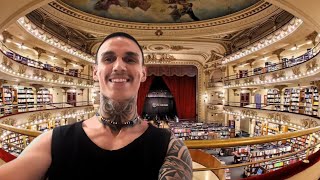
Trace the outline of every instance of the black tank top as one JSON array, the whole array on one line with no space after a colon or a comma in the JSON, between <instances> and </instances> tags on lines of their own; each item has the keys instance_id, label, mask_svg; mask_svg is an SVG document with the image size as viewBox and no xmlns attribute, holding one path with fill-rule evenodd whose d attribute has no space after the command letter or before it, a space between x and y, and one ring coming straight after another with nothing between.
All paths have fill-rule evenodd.
<instances>
[{"instance_id":1,"label":"black tank top","mask_svg":"<svg viewBox=\"0 0 320 180\"><path fill-rule=\"evenodd\" d=\"M82 121L75 124L57 127L53 130L51 150L52 156L52 162L47 173L48 180L62 180L66 179L71 180L90 179L113 179L116 177L117 180L132 179L149 179L147 180L157 179L159 171L164 161L170 139L170 133L168 130L157 128L149 124L149 126L145 132L131 143L124 147L118 150L104 150L92 142L86 134L82 127Z\"/></svg>"}]
</instances>

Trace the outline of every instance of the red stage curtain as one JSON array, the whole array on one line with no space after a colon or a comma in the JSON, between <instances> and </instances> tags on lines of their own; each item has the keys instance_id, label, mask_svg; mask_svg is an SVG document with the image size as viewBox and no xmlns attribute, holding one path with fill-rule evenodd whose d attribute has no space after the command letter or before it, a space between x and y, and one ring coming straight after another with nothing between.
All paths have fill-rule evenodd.
<instances>
[{"instance_id":1,"label":"red stage curtain","mask_svg":"<svg viewBox=\"0 0 320 180\"><path fill-rule=\"evenodd\" d=\"M140 86L138 93L137 104L137 111L140 116L142 115L142 113L144 105L145 100L148 93L151 85L153 81L154 77L155 76L148 76L145 82L141 83Z\"/></svg>"},{"instance_id":2,"label":"red stage curtain","mask_svg":"<svg viewBox=\"0 0 320 180\"><path fill-rule=\"evenodd\" d=\"M162 76L163 79L166 84L174 97L175 102L178 116L181 119L195 119L196 117L196 77L192 77L184 76L181 77L177 76Z\"/></svg>"}]
</instances>

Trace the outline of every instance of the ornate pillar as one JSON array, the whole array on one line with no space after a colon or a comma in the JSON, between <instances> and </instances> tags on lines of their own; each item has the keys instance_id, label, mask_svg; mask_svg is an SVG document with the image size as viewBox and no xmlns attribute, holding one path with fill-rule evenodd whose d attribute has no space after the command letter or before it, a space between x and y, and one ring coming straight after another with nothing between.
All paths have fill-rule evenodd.
<instances>
[{"instance_id":1,"label":"ornate pillar","mask_svg":"<svg viewBox=\"0 0 320 180\"><path fill-rule=\"evenodd\" d=\"M67 95L67 90L71 89L69 88L71 87L60 87L64 92L63 91L63 96L62 100L63 102L67 102L66 93Z\"/></svg>"},{"instance_id":2,"label":"ornate pillar","mask_svg":"<svg viewBox=\"0 0 320 180\"><path fill-rule=\"evenodd\" d=\"M307 42L309 40L311 40L314 46L316 45L316 39L318 35L319 34L315 31L313 32L307 36L306 37Z\"/></svg>"},{"instance_id":3,"label":"ornate pillar","mask_svg":"<svg viewBox=\"0 0 320 180\"><path fill-rule=\"evenodd\" d=\"M2 33L3 39L3 43L6 43L7 39L12 39L13 35L11 34L7 31L3 31Z\"/></svg>"},{"instance_id":4,"label":"ornate pillar","mask_svg":"<svg viewBox=\"0 0 320 180\"><path fill-rule=\"evenodd\" d=\"M43 49L38 47L33 47L33 49L37 51L38 55L38 61L40 58L41 54L46 53L46 50Z\"/></svg>"},{"instance_id":5,"label":"ornate pillar","mask_svg":"<svg viewBox=\"0 0 320 180\"><path fill-rule=\"evenodd\" d=\"M278 49L272 52L272 54L277 55L277 57L279 61L280 64L281 62L282 57L281 54L282 52L286 50L283 48L279 48L281 49Z\"/></svg>"},{"instance_id":6,"label":"ornate pillar","mask_svg":"<svg viewBox=\"0 0 320 180\"><path fill-rule=\"evenodd\" d=\"M274 88L279 89L280 99L280 104L284 104L283 91L284 88L289 87L286 85L277 85L275 86L274 87Z\"/></svg>"},{"instance_id":7,"label":"ornate pillar","mask_svg":"<svg viewBox=\"0 0 320 180\"><path fill-rule=\"evenodd\" d=\"M38 98L38 92L40 89L41 88L44 86L40 84L29 84L36 89L36 92L34 93L35 95L35 100L36 98L35 102L37 103L34 103L38 105L38 100L37 102ZM43 108L46 109L45 105L44 104ZM42 103L43 105L43 101L41 101Z\"/></svg>"}]
</instances>

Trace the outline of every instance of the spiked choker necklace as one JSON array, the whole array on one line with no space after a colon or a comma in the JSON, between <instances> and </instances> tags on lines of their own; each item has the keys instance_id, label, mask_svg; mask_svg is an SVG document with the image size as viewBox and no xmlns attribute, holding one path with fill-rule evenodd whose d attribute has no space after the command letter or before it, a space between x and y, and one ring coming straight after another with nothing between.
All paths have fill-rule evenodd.
<instances>
[{"instance_id":1,"label":"spiked choker necklace","mask_svg":"<svg viewBox=\"0 0 320 180\"><path fill-rule=\"evenodd\" d=\"M97 116L99 121L105 126L108 126L112 128L120 129L124 127L135 126L133 125L137 124L138 120L139 120L139 116L136 117L129 121L123 123L119 122L116 122L109 119L102 117L97 111L96 116Z\"/></svg>"}]
</instances>

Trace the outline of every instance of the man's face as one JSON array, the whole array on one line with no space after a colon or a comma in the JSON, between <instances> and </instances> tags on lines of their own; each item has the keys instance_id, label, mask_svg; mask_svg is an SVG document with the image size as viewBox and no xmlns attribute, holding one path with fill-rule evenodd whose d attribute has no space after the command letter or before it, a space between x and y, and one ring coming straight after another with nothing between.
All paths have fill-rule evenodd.
<instances>
[{"instance_id":1,"label":"man's face","mask_svg":"<svg viewBox=\"0 0 320 180\"><path fill-rule=\"evenodd\" d=\"M115 37L109 39L102 44L97 54L97 64L94 69L93 76L94 74L94 79L99 81L100 89L102 95L116 101L122 101L130 99L137 95L140 83L146 81L146 70L142 63L142 55L140 50L138 46L131 40L127 38L123 37Z\"/></svg>"}]
</instances>

